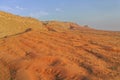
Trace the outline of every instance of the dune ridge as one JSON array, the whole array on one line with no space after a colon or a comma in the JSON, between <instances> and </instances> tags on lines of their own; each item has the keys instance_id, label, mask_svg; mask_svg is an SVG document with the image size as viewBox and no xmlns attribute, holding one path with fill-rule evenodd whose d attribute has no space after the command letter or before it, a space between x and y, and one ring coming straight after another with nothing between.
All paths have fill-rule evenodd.
<instances>
[{"instance_id":1,"label":"dune ridge","mask_svg":"<svg viewBox=\"0 0 120 80\"><path fill-rule=\"evenodd\" d=\"M0 12L0 80L119 80L120 78L120 32L114 31L108 31L96 30L88 27L84 27L74 23L70 22L48 21L40 21L33 18L23 17L18 16L11 14L3 12Z\"/></svg>"}]
</instances>

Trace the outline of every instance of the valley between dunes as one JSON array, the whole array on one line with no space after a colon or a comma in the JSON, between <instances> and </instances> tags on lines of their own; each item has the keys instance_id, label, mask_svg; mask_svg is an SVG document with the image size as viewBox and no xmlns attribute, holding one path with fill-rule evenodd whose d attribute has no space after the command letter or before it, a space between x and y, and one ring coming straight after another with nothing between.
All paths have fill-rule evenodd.
<instances>
[{"instance_id":1,"label":"valley between dunes","mask_svg":"<svg viewBox=\"0 0 120 80\"><path fill-rule=\"evenodd\" d=\"M22 17L1 11L0 14L0 80L120 80L120 32L118 31L110 31L96 30L88 27L84 27L70 22L48 21L44 22L33 18L27 17Z\"/></svg>"}]
</instances>

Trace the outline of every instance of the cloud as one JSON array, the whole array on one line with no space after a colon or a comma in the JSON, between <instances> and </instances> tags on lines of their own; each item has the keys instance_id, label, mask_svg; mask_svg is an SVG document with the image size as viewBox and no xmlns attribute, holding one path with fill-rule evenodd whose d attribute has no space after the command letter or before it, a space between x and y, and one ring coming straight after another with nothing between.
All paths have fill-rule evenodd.
<instances>
[{"instance_id":1,"label":"cloud","mask_svg":"<svg viewBox=\"0 0 120 80\"><path fill-rule=\"evenodd\" d=\"M14 11L14 8L7 6L0 6L0 10L7 11Z\"/></svg>"},{"instance_id":2,"label":"cloud","mask_svg":"<svg viewBox=\"0 0 120 80\"><path fill-rule=\"evenodd\" d=\"M27 9L19 6L14 7L6 6L0 6L0 10L2 10L8 12L18 12L19 10L19 12L24 10Z\"/></svg>"},{"instance_id":3,"label":"cloud","mask_svg":"<svg viewBox=\"0 0 120 80\"><path fill-rule=\"evenodd\" d=\"M63 12L64 11L60 8L56 8L55 11L59 12Z\"/></svg>"},{"instance_id":4,"label":"cloud","mask_svg":"<svg viewBox=\"0 0 120 80\"><path fill-rule=\"evenodd\" d=\"M24 10L27 9L19 6L14 7L19 10Z\"/></svg>"},{"instance_id":5,"label":"cloud","mask_svg":"<svg viewBox=\"0 0 120 80\"><path fill-rule=\"evenodd\" d=\"M33 17L37 18L45 16L48 16L49 14L50 13L43 11L39 11L41 12L30 13L30 16Z\"/></svg>"}]
</instances>

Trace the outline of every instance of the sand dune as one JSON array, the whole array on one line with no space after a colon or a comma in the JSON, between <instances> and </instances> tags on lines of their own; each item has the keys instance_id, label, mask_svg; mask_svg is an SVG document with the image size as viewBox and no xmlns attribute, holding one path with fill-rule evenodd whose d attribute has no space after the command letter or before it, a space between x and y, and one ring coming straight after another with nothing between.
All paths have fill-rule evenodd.
<instances>
[{"instance_id":1,"label":"sand dune","mask_svg":"<svg viewBox=\"0 0 120 80\"><path fill-rule=\"evenodd\" d=\"M36 19L17 16L8 13L2 12L0 12L0 80L120 80L120 32L106 31L97 30L80 26L74 23L67 22L49 21L44 22L36 20Z\"/></svg>"}]
</instances>

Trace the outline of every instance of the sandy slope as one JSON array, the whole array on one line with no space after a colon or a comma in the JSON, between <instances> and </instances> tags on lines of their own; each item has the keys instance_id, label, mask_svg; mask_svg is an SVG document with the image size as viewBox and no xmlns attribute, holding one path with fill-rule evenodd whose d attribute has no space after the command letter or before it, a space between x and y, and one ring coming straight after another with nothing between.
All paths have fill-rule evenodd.
<instances>
[{"instance_id":1,"label":"sandy slope","mask_svg":"<svg viewBox=\"0 0 120 80\"><path fill-rule=\"evenodd\" d=\"M0 17L0 20L2 20L7 23L0 22L0 32L1 37L0 42L0 80L119 80L120 78L120 32L104 31L96 30L88 28L85 28L73 23L61 22L54 21L46 22L42 22L32 19L28 19L10 14L9 14L10 18L12 16L13 23L11 22L7 22L8 18L4 18L4 19ZM28 22L26 26L22 24L24 22L18 21L22 19ZM4 16L9 13L7 13L1 12L0 15L2 14ZM23 28L18 30L19 25ZM14 29L13 31L9 32L11 30L8 28ZM29 22L33 20L33 24ZM29 27L29 30L25 30L28 29ZM9 26L12 25L12 27Z\"/></svg>"}]
</instances>

